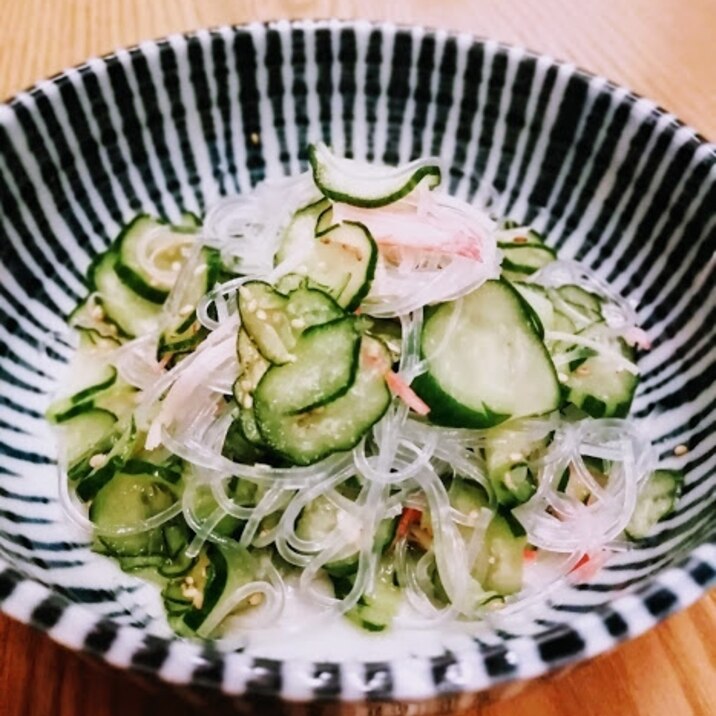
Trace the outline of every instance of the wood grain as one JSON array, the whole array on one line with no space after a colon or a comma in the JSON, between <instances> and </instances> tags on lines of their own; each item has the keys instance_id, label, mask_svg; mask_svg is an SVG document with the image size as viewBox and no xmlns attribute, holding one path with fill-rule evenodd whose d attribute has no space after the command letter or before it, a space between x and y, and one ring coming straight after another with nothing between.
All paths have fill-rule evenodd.
<instances>
[{"instance_id":1,"label":"wood grain","mask_svg":"<svg viewBox=\"0 0 716 716\"><path fill-rule=\"evenodd\" d=\"M712 38L716 22L716 0L475 0L259 0L0 0L0 97L7 96L64 67L137 41L204 26L291 17L364 17L463 30L528 47L574 63L609 78L657 101L709 138L716 139L716 44ZM716 598L713 594L684 613L675 616L646 635L561 676L510 689L502 696L523 688L507 700L489 703L470 713L491 716L522 714L533 716L705 716L716 713ZM198 712L165 686L149 686L85 657L69 653L35 631L0 616L0 716L145 716L168 713L185 716Z\"/></svg>"}]
</instances>

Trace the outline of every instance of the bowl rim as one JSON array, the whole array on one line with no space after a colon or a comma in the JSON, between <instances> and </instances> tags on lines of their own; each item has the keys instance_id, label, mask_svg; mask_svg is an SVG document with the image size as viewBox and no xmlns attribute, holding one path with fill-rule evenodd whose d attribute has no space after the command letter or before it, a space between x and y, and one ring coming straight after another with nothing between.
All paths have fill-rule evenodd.
<instances>
[{"instance_id":1,"label":"bowl rim","mask_svg":"<svg viewBox=\"0 0 716 716\"><path fill-rule=\"evenodd\" d=\"M229 696L255 694L290 701L322 700L357 701L366 699L388 701L425 700L449 694L476 693L501 684L538 677L611 650L620 643L637 637L669 616L688 607L702 597L716 580L716 539L707 535L706 540L665 570L653 576L637 590L621 594L608 604L577 615L570 622L549 627L535 636L516 637L497 647L457 653L447 652L441 657L405 657L383 662L357 661L306 664L296 659L268 659L237 653L221 653L212 645L187 641L175 636L157 637L136 626L120 625L71 600L23 572L0 555L0 613L45 632L55 642L74 651L90 653L114 667L152 674L170 684L217 688ZM684 130L716 160L716 145L663 107L622 85L563 60L521 46L470 33L420 24L360 19L306 18L222 24L145 40L89 58L38 81L0 102L0 107L11 108L25 97L59 83L70 74L96 64L118 62L120 53L223 32L244 32L259 28L266 31L286 26L311 32L321 28L347 28L385 33L421 31L428 35L438 34L471 44L492 44L505 52L517 52L561 68L588 81L599 80L610 92L627 90L622 100L638 101L644 112L667 118L673 127ZM289 665L303 667L303 679L321 680L321 673L306 671L307 666L326 669L326 673L343 672L338 693L326 697L315 693L306 697L293 678L288 686L263 683L267 671ZM404 670L402 689L386 694L372 691L366 669L374 677L384 671ZM164 655L162 660L134 658L143 650ZM420 672L410 679L410 671ZM343 688L350 681L352 688Z\"/></svg>"}]
</instances>

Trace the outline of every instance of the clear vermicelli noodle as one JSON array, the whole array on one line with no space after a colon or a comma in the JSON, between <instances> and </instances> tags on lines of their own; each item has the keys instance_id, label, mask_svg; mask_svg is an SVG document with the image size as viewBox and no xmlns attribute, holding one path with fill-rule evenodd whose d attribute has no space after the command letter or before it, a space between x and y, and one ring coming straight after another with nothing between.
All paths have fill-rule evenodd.
<instances>
[{"instance_id":1,"label":"clear vermicelli noodle","mask_svg":"<svg viewBox=\"0 0 716 716\"><path fill-rule=\"evenodd\" d=\"M80 337L71 386L47 411L62 447L61 502L71 521L93 535L93 548L159 585L169 621L178 633L240 647L246 631L273 624L298 596L314 606L317 614L342 615L366 631L498 620L529 606L561 586L584 578L667 516L679 494L680 476L657 468L655 452L628 411L638 380L637 348L648 348L648 336L637 326L635 308L588 268L560 259L536 231L490 215L445 193L440 184L441 164L429 158L394 169L343 159L321 145L311 148L311 171L260 184L250 194L222 199L201 221L186 214L176 226L142 216L93 264L90 295L69 318Z\"/></svg>"}]
</instances>

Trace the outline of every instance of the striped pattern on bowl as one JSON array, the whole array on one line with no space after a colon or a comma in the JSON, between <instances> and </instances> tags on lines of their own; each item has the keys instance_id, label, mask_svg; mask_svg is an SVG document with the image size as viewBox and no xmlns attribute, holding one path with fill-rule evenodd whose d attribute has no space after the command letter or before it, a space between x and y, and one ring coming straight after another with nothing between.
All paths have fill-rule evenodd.
<instances>
[{"instance_id":1,"label":"striped pattern on bowl","mask_svg":"<svg viewBox=\"0 0 716 716\"><path fill-rule=\"evenodd\" d=\"M67 646L97 654L115 665L152 672L171 682L213 685L231 694L254 693L297 699L413 699L480 689L511 679L529 677L603 651L696 600L715 579L716 421L716 310L713 257L716 246L716 149L655 105L601 79L523 50L442 31L333 21L225 27L143 44L64 72L0 106L0 606L9 615L39 627ZM168 633L155 592L88 549L86 537L66 521L59 506L54 444L42 414L71 353L63 318L84 294L83 276L91 257L107 245L125 222L140 211L176 219L183 210L201 213L221 196L247 191L263 178L305 170L307 144L320 138L347 156L392 163L432 154L449 165L449 191L542 230L563 255L583 261L639 306L639 315L655 346L639 360L644 373L634 406L667 465L684 468L687 482L677 511L637 549L619 555L589 583L546 595L537 615L504 629L490 629L461 650L451 650L433 633L438 655L341 662L279 661L245 653L221 654L209 646L180 641ZM683 443L690 450L676 459L673 449Z\"/></svg>"}]
</instances>

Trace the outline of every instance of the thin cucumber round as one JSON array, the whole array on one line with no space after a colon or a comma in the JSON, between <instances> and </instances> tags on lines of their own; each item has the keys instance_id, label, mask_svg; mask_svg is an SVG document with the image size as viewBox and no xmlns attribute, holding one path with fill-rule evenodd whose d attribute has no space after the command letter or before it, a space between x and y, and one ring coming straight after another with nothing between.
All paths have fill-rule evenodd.
<instances>
[{"instance_id":1,"label":"thin cucumber round","mask_svg":"<svg viewBox=\"0 0 716 716\"><path fill-rule=\"evenodd\" d=\"M617 417L627 417L639 381L638 376L618 367L608 354L596 353L587 347L584 353L587 358L578 361L567 377L565 385L567 400L594 418ZM613 337L604 323L596 323L582 331L577 335L600 342L612 352L620 354L632 362L635 357L635 352L622 338Z\"/></svg>"},{"instance_id":2,"label":"thin cucumber round","mask_svg":"<svg viewBox=\"0 0 716 716\"><path fill-rule=\"evenodd\" d=\"M502 269L521 274L531 274L542 268L556 259L556 253L550 248L544 245L538 244L500 244L500 248L503 253Z\"/></svg>"},{"instance_id":3,"label":"thin cucumber round","mask_svg":"<svg viewBox=\"0 0 716 716\"><path fill-rule=\"evenodd\" d=\"M266 442L278 453L294 464L309 465L335 452L348 450L355 446L372 425L380 419L390 404L391 396L384 377L391 364L389 351L379 340L364 336L361 342L361 354L358 372L348 391L340 397L318 407L299 412L279 411L262 389L265 377L256 392L255 408L258 427Z\"/></svg>"},{"instance_id":4,"label":"thin cucumber round","mask_svg":"<svg viewBox=\"0 0 716 716\"><path fill-rule=\"evenodd\" d=\"M132 337L156 331L159 326L162 309L160 305L146 300L131 289L120 279L116 272L117 255L112 250L104 254L94 267L92 278L95 286L100 295L105 313L110 320L117 324L125 334Z\"/></svg>"},{"instance_id":5,"label":"thin cucumber round","mask_svg":"<svg viewBox=\"0 0 716 716\"><path fill-rule=\"evenodd\" d=\"M636 508L626 528L627 536L634 540L644 539L657 523L673 512L683 486L683 474L676 470L658 470L651 474L639 491Z\"/></svg>"},{"instance_id":6,"label":"thin cucumber round","mask_svg":"<svg viewBox=\"0 0 716 716\"><path fill-rule=\"evenodd\" d=\"M118 255L116 270L118 275L125 284L144 299L161 305L166 299L186 258L183 252L194 242L195 228L184 225L175 228L164 222L145 215L139 215L123 229L116 242ZM139 256L143 255L151 257L157 271L153 273L144 265Z\"/></svg>"},{"instance_id":7,"label":"thin cucumber round","mask_svg":"<svg viewBox=\"0 0 716 716\"><path fill-rule=\"evenodd\" d=\"M429 370L414 381L413 388L431 408L429 419L436 424L460 427L487 428L511 418L542 414L558 408L561 402L560 388L554 367L523 300L511 285L504 281L489 281L480 288L457 301L440 305L430 312L424 324L421 337L421 351Z\"/></svg>"},{"instance_id":8,"label":"thin cucumber round","mask_svg":"<svg viewBox=\"0 0 716 716\"><path fill-rule=\"evenodd\" d=\"M384 206L399 200L411 192L421 181L425 181L429 188L433 188L440 184L441 172L439 164L420 160L398 167L388 167L368 164L345 158L337 157L323 142L309 147L308 155L315 182L324 195L333 200L361 207L371 208Z\"/></svg>"},{"instance_id":9,"label":"thin cucumber round","mask_svg":"<svg viewBox=\"0 0 716 716\"><path fill-rule=\"evenodd\" d=\"M307 330L298 341L293 351L292 360L284 365L269 368L259 382L254 395L255 410L260 430L263 417L269 414L288 415L309 411L331 401L347 392L355 380L360 342L354 318L347 317L326 324L315 326Z\"/></svg>"}]
</instances>

